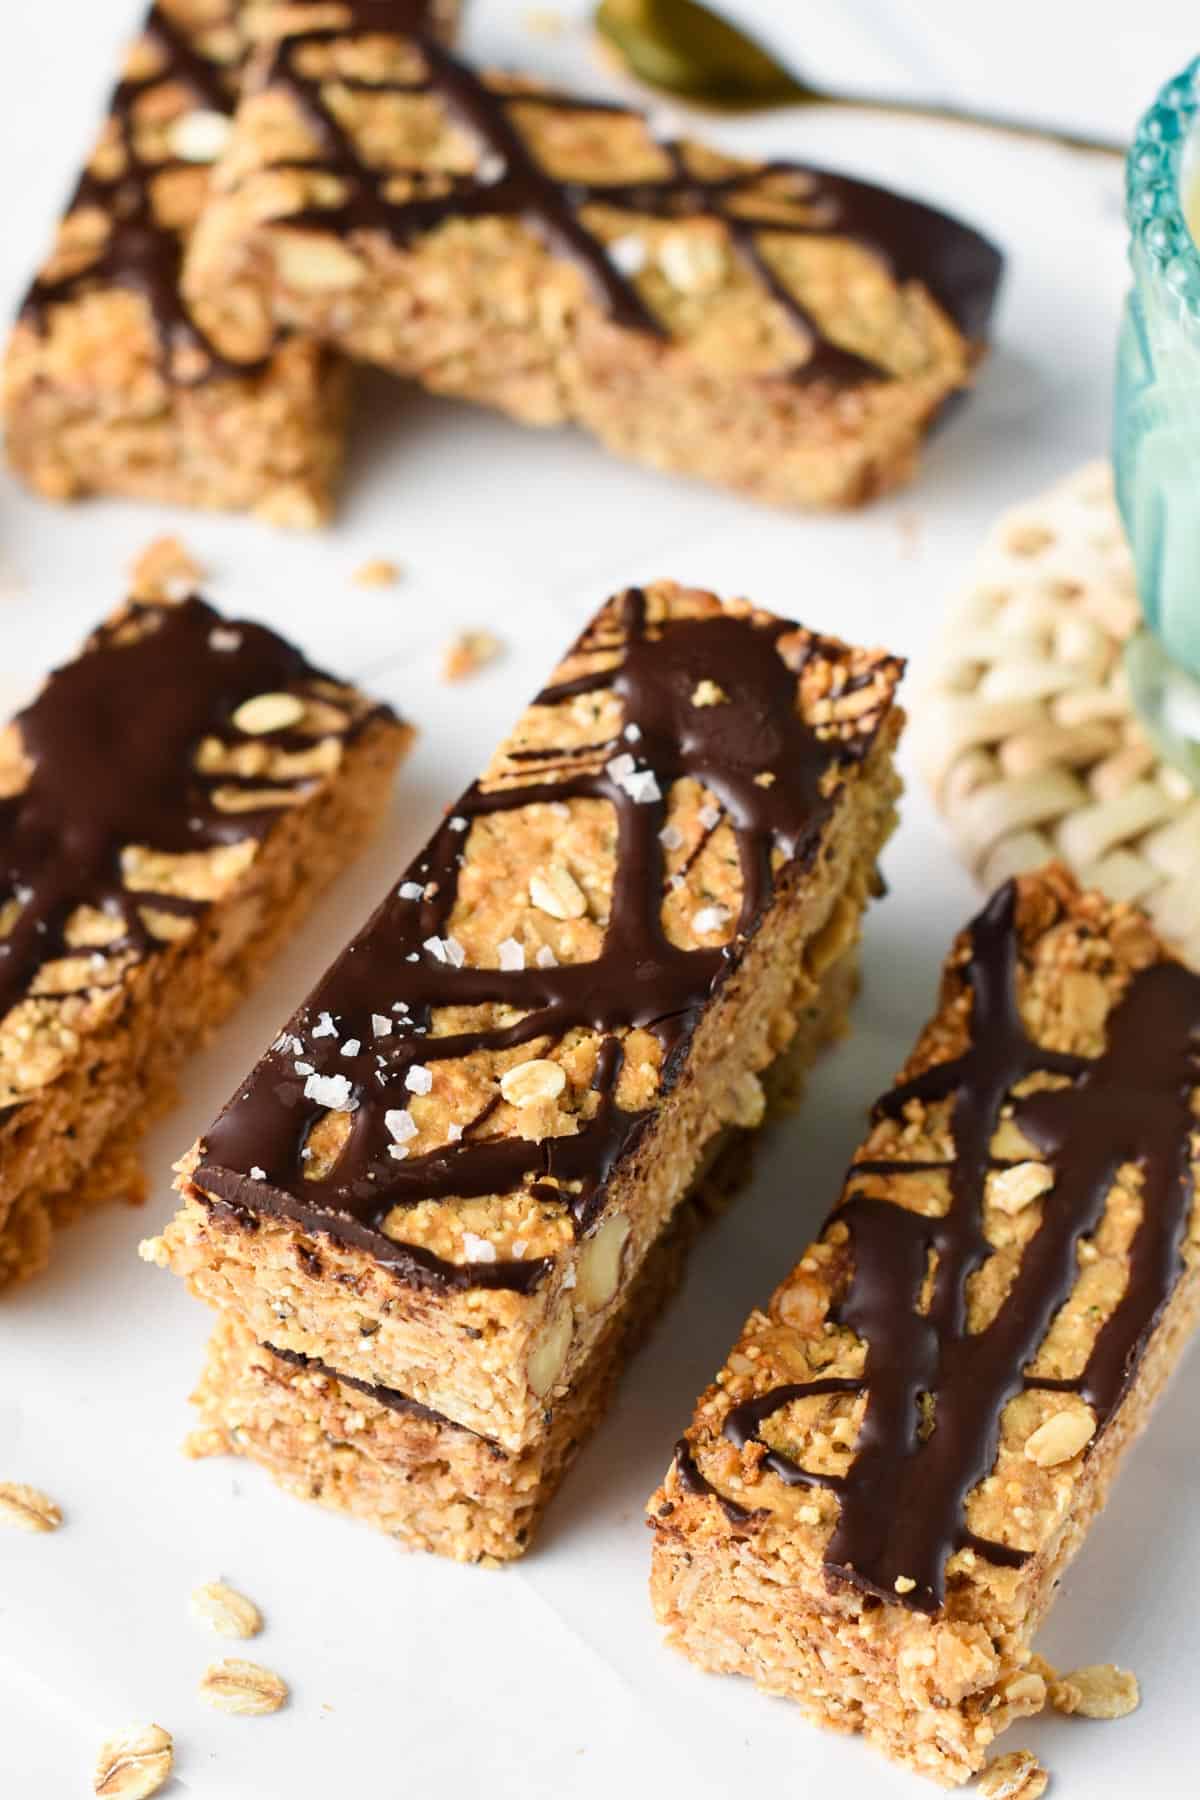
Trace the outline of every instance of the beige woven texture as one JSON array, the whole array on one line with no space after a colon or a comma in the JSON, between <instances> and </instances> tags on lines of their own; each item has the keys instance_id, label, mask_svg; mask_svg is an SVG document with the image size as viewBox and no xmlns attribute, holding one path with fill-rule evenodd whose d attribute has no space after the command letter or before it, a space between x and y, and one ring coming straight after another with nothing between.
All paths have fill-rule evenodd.
<instances>
[{"instance_id":1,"label":"beige woven texture","mask_svg":"<svg viewBox=\"0 0 1200 1800\"><path fill-rule=\"evenodd\" d=\"M1115 899L1138 901L1186 960L1200 965L1200 798L1183 775L1158 757L1132 714L1122 664L1122 646L1139 617L1132 562L1116 509L1110 466L1097 461L1002 518L990 532L971 586L950 611L912 728L917 759L968 865L987 888L1056 857Z\"/></svg>"}]
</instances>

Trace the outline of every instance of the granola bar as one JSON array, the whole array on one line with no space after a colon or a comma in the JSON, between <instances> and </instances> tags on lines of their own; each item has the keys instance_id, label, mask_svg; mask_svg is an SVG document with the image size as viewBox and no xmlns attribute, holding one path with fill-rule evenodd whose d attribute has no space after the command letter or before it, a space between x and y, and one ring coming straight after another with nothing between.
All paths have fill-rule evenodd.
<instances>
[{"instance_id":1,"label":"granola bar","mask_svg":"<svg viewBox=\"0 0 1200 1800\"><path fill-rule=\"evenodd\" d=\"M440 391L491 404L534 426L575 420L615 450L657 467L705 477L775 503L833 506L860 503L910 476L923 432L969 379L985 335L1002 259L983 237L932 209L861 182L799 165L747 163L695 142L656 140L645 117L630 107L553 91L526 77L475 72L426 35L397 33L384 0L341 0L325 29L301 24L255 65L216 179L217 195L193 241L184 283L208 329L252 355L278 320Z\"/></svg>"},{"instance_id":2,"label":"granola bar","mask_svg":"<svg viewBox=\"0 0 1200 1800\"><path fill-rule=\"evenodd\" d=\"M299 651L261 626L228 621L195 597L177 602L133 602L109 619L0 735L0 1284L35 1273L47 1260L53 1229L77 1213L114 1196L142 1197L137 1147L149 1119L171 1103L176 1074L299 922L313 897L350 857L381 809L409 731L386 709L308 666Z\"/></svg>"},{"instance_id":3,"label":"granola bar","mask_svg":"<svg viewBox=\"0 0 1200 1800\"><path fill-rule=\"evenodd\" d=\"M208 198L212 166L226 140L249 41L272 20L266 0L157 0L127 53L103 128L58 229L57 242L27 294L7 349L3 375L3 403L10 463L36 491L55 500L104 492L180 504L248 510L273 523L309 527L327 518L340 459L348 377L340 358L308 339L267 331L251 357L221 351L180 294L181 254ZM421 0L391 8L398 17L425 15ZM291 16L319 15L317 0L299 0ZM434 16L449 25L449 7Z\"/></svg>"},{"instance_id":4,"label":"granola bar","mask_svg":"<svg viewBox=\"0 0 1200 1800\"><path fill-rule=\"evenodd\" d=\"M808 1056L844 1011L845 993L820 979L850 952L894 811L897 660L852 649L741 603L663 582L618 595L600 611L486 768L181 1166L182 1211L145 1255L171 1267L259 1343L314 1360L338 1377L394 1391L516 1455L531 1448L581 1380L722 1129L762 1119L762 1072L799 1036Z\"/></svg>"},{"instance_id":5,"label":"granola bar","mask_svg":"<svg viewBox=\"0 0 1200 1800\"><path fill-rule=\"evenodd\" d=\"M763 1310L755 1312L696 1415L649 1510L655 1538L651 1593L672 1642L705 1668L746 1674L769 1692L792 1697L811 1720L865 1736L888 1755L946 1783L968 1779L1005 1726L1045 1705L1048 1686L1031 1644L1064 1570L1103 1504L1125 1448L1138 1432L1197 1320L1200 1248L1195 1201L1200 1074L1200 978L1173 958L1138 911L1081 889L1065 870L1051 868L1002 887L953 948L937 1010L893 1090L880 1100L831 1220Z\"/></svg>"},{"instance_id":6,"label":"granola bar","mask_svg":"<svg viewBox=\"0 0 1200 1800\"><path fill-rule=\"evenodd\" d=\"M394 1391L335 1373L309 1357L258 1344L244 1326L225 1314L216 1327L195 1401L204 1424L188 1441L193 1455L240 1454L260 1463L286 1491L365 1521L409 1548L436 1552L460 1561L493 1563L520 1557L528 1547L543 1511L606 1409L628 1359L649 1335L682 1278L688 1252L701 1229L747 1183L752 1167L755 1129L730 1124L709 1139L689 1190L608 1320L579 1378L555 1405L543 1434L515 1453ZM856 943L825 971L786 1052L762 1073L772 1110L793 1105L807 1068L823 1044L843 1031L858 982Z\"/></svg>"}]
</instances>

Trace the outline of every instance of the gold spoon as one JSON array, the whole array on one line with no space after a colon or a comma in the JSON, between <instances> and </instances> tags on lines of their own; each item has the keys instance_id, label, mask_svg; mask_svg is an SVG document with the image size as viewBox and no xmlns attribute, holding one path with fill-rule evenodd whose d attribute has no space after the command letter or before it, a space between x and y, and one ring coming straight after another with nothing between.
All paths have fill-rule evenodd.
<instances>
[{"instance_id":1,"label":"gold spoon","mask_svg":"<svg viewBox=\"0 0 1200 1800\"><path fill-rule=\"evenodd\" d=\"M687 101L729 111L763 110L770 107L804 105L834 106L961 123L1080 150L1123 156L1128 146L1116 141L1062 130L947 105L855 95L818 88L782 65L757 41L698 0L600 0L593 21L601 40L639 82Z\"/></svg>"}]
</instances>

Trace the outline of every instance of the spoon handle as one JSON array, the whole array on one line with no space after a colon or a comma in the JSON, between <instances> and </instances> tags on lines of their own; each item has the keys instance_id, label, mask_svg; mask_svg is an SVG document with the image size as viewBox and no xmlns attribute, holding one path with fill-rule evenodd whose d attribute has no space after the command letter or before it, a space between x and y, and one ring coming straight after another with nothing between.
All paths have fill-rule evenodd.
<instances>
[{"instance_id":1,"label":"spoon handle","mask_svg":"<svg viewBox=\"0 0 1200 1800\"><path fill-rule=\"evenodd\" d=\"M797 98L802 103L959 124L1027 140L1050 143L1066 149L1124 158L1129 146L1120 140L1022 120L1006 115L996 115L950 104L849 94L824 90L798 90Z\"/></svg>"}]
</instances>

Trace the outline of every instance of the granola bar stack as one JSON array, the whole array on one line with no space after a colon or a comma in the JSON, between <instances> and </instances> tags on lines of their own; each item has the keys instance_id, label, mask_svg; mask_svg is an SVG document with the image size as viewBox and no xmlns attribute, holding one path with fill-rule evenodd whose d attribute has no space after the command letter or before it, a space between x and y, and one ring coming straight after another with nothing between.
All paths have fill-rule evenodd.
<instances>
[{"instance_id":1,"label":"granola bar stack","mask_svg":"<svg viewBox=\"0 0 1200 1800\"><path fill-rule=\"evenodd\" d=\"M853 989L857 923L894 816L897 660L841 645L751 607L665 582L619 595L602 608L488 765L181 1165L182 1210L146 1256L172 1268L221 1313L198 1398L206 1427L198 1447L247 1453L295 1492L365 1518L402 1542L470 1561L519 1556L543 1505L602 1409L632 1341L671 1288L702 1199L729 1178L718 1159L764 1117L767 1083L794 1077L842 1024Z\"/></svg>"}]
</instances>

